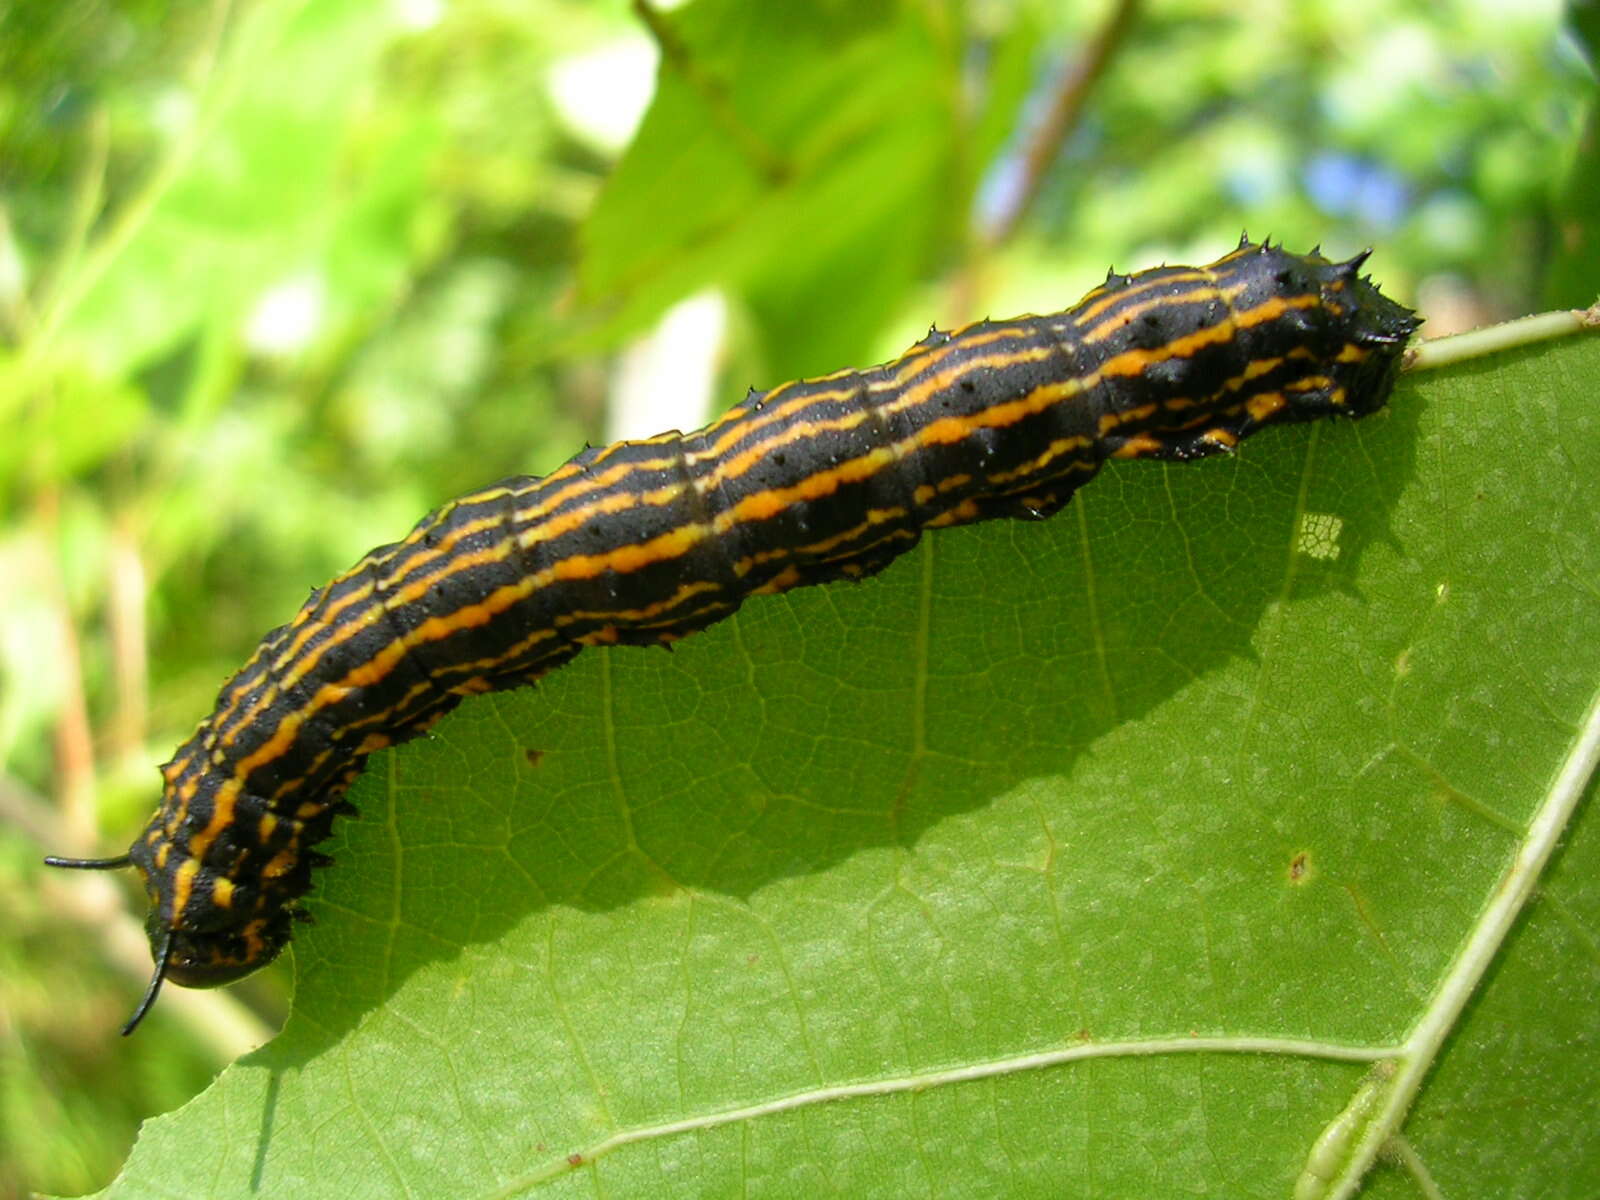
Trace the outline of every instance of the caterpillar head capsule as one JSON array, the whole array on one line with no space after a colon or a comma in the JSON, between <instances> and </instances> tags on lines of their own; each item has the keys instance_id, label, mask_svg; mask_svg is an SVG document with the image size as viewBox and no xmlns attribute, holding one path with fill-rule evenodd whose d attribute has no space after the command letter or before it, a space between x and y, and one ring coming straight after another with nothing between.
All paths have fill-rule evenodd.
<instances>
[{"instance_id":1,"label":"caterpillar head capsule","mask_svg":"<svg viewBox=\"0 0 1600 1200\"><path fill-rule=\"evenodd\" d=\"M130 1035L150 1009L166 980L183 987L208 988L229 984L272 962L288 942L298 910L293 902L310 887L310 871L327 857L308 851L281 858L266 869L246 863L261 856L227 841L213 842L213 855L229 860L220 866L194 854L187 839L170 836L159 811L125 855L106 859L46 858L45 864L61 868L102 870L132 867L142 876L149 910L144 924L155 966L143 998L121 1032Z\"/></svg>"},{"instance_id":2,"label":"caterpillar head capsule","mask_svg":"<svg viewBox=\"0 0 1600 1200\"><path fill-rule=\"evenodd\" d=\"M1416 313L1383 295L1369 277L1359 275L1360 267L1371 253L1370 248L1341 263L1327 263L1318 256L1310 257L1319 273L1324 304L1345 342L1333 356L1333 373L1350 399L1348 413L1354 417L1369 414L1384 404L1400 368L1402 349L1422 323Z\"/></svg>"},{"instance_id":3,"label":"caterpillar head capsule","mask_svg":"<svg viewBox=\"0 0 1600 1200\"><path fill-rule=\"evenodd\" d=\"M189 988L209 988L230 984L272 962L288 942L297 911L284 905L256 905L239 922L206 929L191 929L174 925L164 910L150 874L146 873L146 889L152 903L144 925L151 947L154 969L144 995L121 1032L125 1037L135 1030L152 1007L165 980ZM140 843L136 843L134 853L107 859L77 859L52 856L45 858L46 865L68 869L107 870L133 866L145 871L135 858Z\"/></svg>"},{"instance_id":4,"label":"caterpillar head capsule","mask_svg":"<svg viewBox=\"0 0 1600 1200\"><path fill-rule=\"evenodd\" d=\"M1222 260L1214 269L1238 290L1233 302L1237 308L1265 312L1276 306L1276 318L1256 324L1238 343L1246 359L1262 362L1288 352L1296 356L1298 379L1272 377L1282 404L1270 421L1301 421L1329 415L1365 416L1384 406L1401 365L1403 347L1422 322L1413 311L1387 297L1360 270L1371 250L1334 263L1317 252L1301 256L1265 242L1247 245Z\"/></svg>"}]
</instances>

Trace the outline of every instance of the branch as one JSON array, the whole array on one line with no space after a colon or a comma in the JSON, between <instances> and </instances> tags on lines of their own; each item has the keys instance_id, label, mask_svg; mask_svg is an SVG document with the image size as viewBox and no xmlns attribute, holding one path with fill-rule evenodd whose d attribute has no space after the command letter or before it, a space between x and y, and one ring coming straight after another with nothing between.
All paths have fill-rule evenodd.
<instances>
[{"instance_id":1,"label":"branch","mask_svg":"<svg viewBox=\"0 0 1600 1200\"><path fill-rule=\"evenodd\" d=\"M1075 67L1064 73L1055 90L1049 110L1033 132L1025 152L1022 179L1011 203L980 236L989 249L1008 241L1040 193L1047 170L1059 154L1060 148L1080 124L1088 97L1131 30L1139 14L1142 0L1119 0Z\"/></svg>"}]
</instances>

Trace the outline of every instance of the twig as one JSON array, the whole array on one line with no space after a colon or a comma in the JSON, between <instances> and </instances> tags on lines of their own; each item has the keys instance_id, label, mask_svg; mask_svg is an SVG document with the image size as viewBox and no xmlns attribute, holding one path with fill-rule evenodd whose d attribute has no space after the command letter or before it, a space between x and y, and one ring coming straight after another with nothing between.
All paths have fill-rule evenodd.
<instances>
[{"instance_id":1,"label":"twig","mask_svg":"<svg viewBox=\"0 0 1600 1200\"><path fill-rule=\"evenodd\" d=\"M1120 0L1088 46L1077 65L1064 73L1055 90L1049 110L1034 130L1024 154L1022 178L1011 204L982 232L981 239L990 249L1008 241L1037 198L1050 165L1081 120L1088 96L1104 73L1137 19L1142 0Z\"/></svg>"},{"instance_id":2,"label":"twig","mask_svg":"<svg viewBox=\"0 0 1600 1200\"><path fill-rule=\"evenodd\" d=\"M108 549L108 620L117 705L108 726L106 742L109 760L116 763L138 753L144 743L148 705L148 659L146 637L146 612L148 580L133 519L124 511L115 521Z\"/></svg>"},{"instance_id":3,"label":"twig","mask_svg":"<svg viewBox=\"0 0 1600 1200\"><path fill-rule=\"evenodd\" d=\"M36 572L41 592L48 598L56 631L58 661L61 665L62 693L54 729L58 807L74 841L91 841L98 829L94 805L96 772L92 734L82 676L82 660L65 584L56 555L59 544L59 492L54 484L45 484L38 496L39 523L48 540L38 548Z\"/></svg>"}]
</instances>

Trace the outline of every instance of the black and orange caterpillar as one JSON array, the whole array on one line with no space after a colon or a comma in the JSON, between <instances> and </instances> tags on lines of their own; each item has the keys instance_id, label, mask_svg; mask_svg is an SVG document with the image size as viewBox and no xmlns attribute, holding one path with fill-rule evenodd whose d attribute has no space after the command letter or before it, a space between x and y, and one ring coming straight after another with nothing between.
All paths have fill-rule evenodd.
<instances>
[{"instance_id":1,"label":"black and orange caterpillar","mask_svg":"<svg viewBox=\"0 0 1600 1200\"><path fill-rule=\"evenodd\" d=\"M669 643L729 615L749 596L876 573L918 542L923 530L1001 517L1040 519L1059 510L1108 458L1194 459L1230 450L1259 427L1332 415L1365 416L1385 404L1418 318L1358 274L1366 253L1340 263L1247 241L1207 268L1165 266L1130 277L1113 275L1069 311L932 332L893 362L756 391L705 429L586 449L546 477L514 477L450 502L423 519L403 541L378 548L312 595L290 622L268 633L246 665L221 690L214 710L165 767L162 804L126 855L104 860L48 859L49 865L94 870L133 865L144 878L155 973L124 1034L143 1019L164 980L197 987L228 983L271 961L283 948L335 817L354 810L341 798L372 752L420 734L468 695L528 685L591 645Z\"/></svg>"}]
</instances>

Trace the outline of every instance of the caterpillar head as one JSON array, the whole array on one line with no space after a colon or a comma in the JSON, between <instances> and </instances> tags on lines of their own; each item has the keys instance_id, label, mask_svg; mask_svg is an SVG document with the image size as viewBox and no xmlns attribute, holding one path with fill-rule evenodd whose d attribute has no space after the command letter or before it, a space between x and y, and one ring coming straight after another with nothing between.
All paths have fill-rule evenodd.
<instances>
[{"instance_id":1,"label":"caterpillar head","mask_svg":"<svg viewBox=\"0 0 1600 1200\"><path fill-rule=\"evenodd\" d=\"M289 941L294 910L280 910L275 914L257 916L235 928L204 931L190 931L168 927L154 910L147 920L146 927L158 973L182 987L207 988L229 984L270 963Z\"/></svg>"},{"instance_id":2,"label":"caterpillar head","mask_svg":"<svg viewBox=\"0 0 1600 1200\"><path fill-rule=\"evenodd\" d=\"M1306 255L1295 255L1270 242L1247 244L1226 260L1261 281L1255 294L1299 298L1284 320L1315 356L1307 379L1321 381L1320 386L1294 388L1285 392L1289 407L1277 420L1304 420L1326 415L1364 416L1383 406L1397 376L1406 344L1422 322L1415 312L1383 295L1376 285L1359 271L1372 251L1365 250L1344 261L1331 262L1315 250Z\"/></svg>"},{"instance_id":3,"label":"caterpillar head","mask_svg":"<svg viewBox=\"0 0 1600 1200\"><path fill-rule=\"evenodd\" d=\"M145 925L155 966L148 987L122 1033L130 1034L149 1011L166 980L185 987L206 988L229 984L272 962L288 943L295 918L304 916L292 903L310 887L310 869L325 858L312 852L289 853L274 874L261 870L220 869L189 853L186 845L167 834L159 812L126 855L105 859L46 858L47 865L75 869L114 869L131 866L142 874L149 910Z\"/></svg>"}]
</instances>

